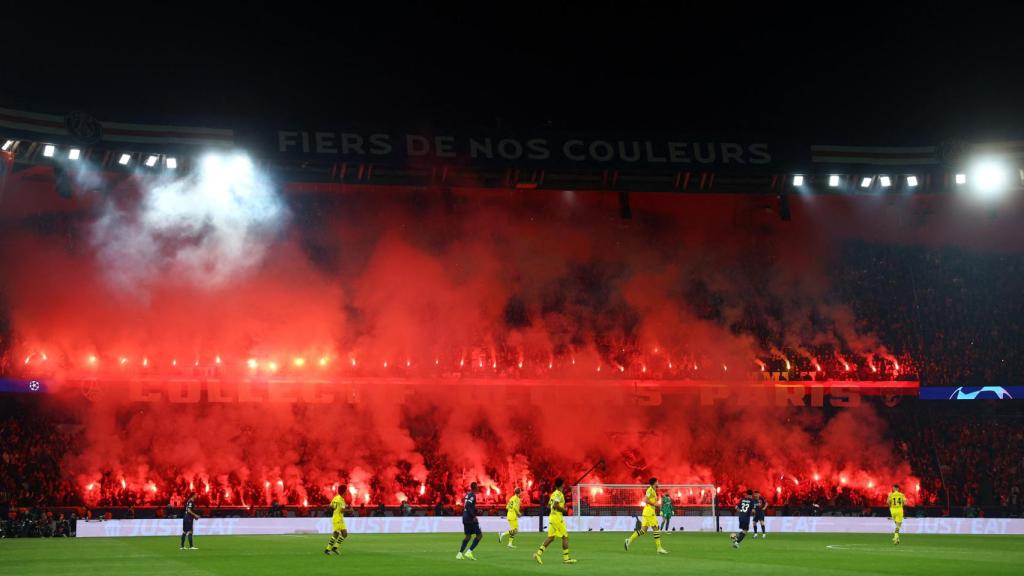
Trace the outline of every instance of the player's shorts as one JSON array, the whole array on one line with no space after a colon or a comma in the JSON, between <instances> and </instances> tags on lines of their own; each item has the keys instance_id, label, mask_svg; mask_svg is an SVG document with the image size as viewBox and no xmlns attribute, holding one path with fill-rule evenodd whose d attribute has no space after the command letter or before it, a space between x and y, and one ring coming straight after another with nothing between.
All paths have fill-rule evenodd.
<instances>
[{"instance_id":1,"label":"player's shorts","mask_svg":"<svg viewBox=\"0 0 1024 576\"><path fill-rule=\"evenodd\" d=\"M507 514L507 518L510 529L514 530L518 530L518 516L511 514Z\"/></svg>"},{"instance_id":2,"label":"player's shorts","mask_svg":"<svg viewBox=\"0 0 1024 576\"><path fill-rule=\"evenodd\" d=\"M183 520L183 525L182 532L193 532L193 525L194 519L190 516Z\"/></svg>"},{"instance_id":3,"label":"player's shorts","mask_svg":"<svg viewBox=\"0 0 1024 576\"><path fill-rule=\"evenodd\" d=\"M463 518L464 532L465 535L483 535L477 518L467 519L469 518Z\"/></svg>"},{"instance_id":4,"label":"player's shorts","mask_svg":"<svg viewBox=\"0 0 1024 576\"><path fill-rule=\"evenodd\" d=\"M898 523L902 523L904 518L904 514L902 510L898 511L891 511L891 516L894 522Z\"/></svg>"},{"instance_id":5,"label":"player's shorts","mask_svg":"<svg viewBox=\"0 0 1024 576\"><path fill-rule=\"evenodd\" d=\"M643 513L641 520L641 527L658 527L659 523L656 514L652 513Z\"/></svg>"},{"instance_id":6,"label":"player's shorts","mask_svg":"<svg viewBox=\"0 0 1024 576\"><path fill-rule=\"evenodd\" d=\"M558 538L567 537L568 533L564 518L553 518L549 517L548 537L554 537Z\"/></svg>"},{"instance_id":7,"label":"player's shorts","mask_svg":"<svg viewBox=\"0 0 1024 576\"><path fill-rule=\"evenodd\" d=\"M765 513L762 511L758 512L755 512L753 519L755 522L764 522L765 520Z\"/></svg>"},{"instance_id":8,"label":"player's shorts","mask_svg":"<svg viewBox=\"0 0 1024 576\"><path fill-rule=\"evenodd\" d=\"M332 518L332 530L335 532L339 532L347 530L344 518Z\"/></svg>"},{"instance_id":9,"label":"player's shorts","mask_svg":"<svg viewBox=\"0 0 1024 576\"><path fill-rule=\"evenodd\" d=\"M740 515L738 519L739 519L739 526L740 530L745 531L749 531L750 521L750 515Z\"/></svg>"},{"instance_id":10,"label":"player's shorts","mask_svg":"<svg viewBox=\"0 0 1024 576\"><path fill-rule=\"evenodd\" d=\"M674 512L670 511L663 511L662 514L662 518L667 520L673 517L674 517Z\"/></svg>"}]
</instances>

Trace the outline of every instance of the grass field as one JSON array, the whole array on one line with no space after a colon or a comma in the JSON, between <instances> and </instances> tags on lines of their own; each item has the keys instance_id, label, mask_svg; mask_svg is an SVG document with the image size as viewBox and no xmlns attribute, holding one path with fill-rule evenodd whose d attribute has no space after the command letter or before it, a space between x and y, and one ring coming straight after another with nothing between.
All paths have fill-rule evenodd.
<instances>
[{"instance_id":1,"label":"grass field","mask_svg":"<svg viewBox=\"0 0 1024 576\"><path fill-rule=\"evenodd\" d=\"M622 546L625 533L590 533L571 534L571 552L580 562L570 566L562 565L557 543L545 554L543 567L531 561L531 553L541 540L539 533L521 534L515 551L498 544L495 536L489 533L477 549L477 561L454 560L462 535L352 535L338 557L325 557L322 552L327 536L241 536L196 538L197 551L179 551L177 537L148 538L40 539L0 540L0 573L20 576L69 574L115 576L141 575L208 576L371 574L375 576L406 574L435 574L472 575L564 573L621 575L631 573L647 576L662 574L822 575L887 574L934 576L948 574L1024 574L1024 537L905 535L901 546L892 545L887 534L769 534L768 539L747 539L737 551L730 546L727 534L673 533L664 538L671 555L655 556L652 538L645 536L627 553Z\"/></svg>"}]
</instances>

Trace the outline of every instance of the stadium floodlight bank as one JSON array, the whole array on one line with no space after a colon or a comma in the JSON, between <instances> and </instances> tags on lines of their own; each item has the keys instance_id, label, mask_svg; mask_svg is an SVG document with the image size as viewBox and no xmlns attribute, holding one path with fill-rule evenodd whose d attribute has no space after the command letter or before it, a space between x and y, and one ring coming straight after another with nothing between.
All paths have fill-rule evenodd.
<instances>
[{"instance_id":1,"label":"stadium floodlight bank","mask_svg":"<svg viewBox=\"0 0 1024 576\"><path fill-rule=\"evenodd\" d=\"M648 484L580 484L573 487L574 516L641 516ZM718 516L716 486L709 484L660 484L658 488L659 504L659 516L662 496L668 494L672 501L674 516Z\"/></svg>"}]
</instances>

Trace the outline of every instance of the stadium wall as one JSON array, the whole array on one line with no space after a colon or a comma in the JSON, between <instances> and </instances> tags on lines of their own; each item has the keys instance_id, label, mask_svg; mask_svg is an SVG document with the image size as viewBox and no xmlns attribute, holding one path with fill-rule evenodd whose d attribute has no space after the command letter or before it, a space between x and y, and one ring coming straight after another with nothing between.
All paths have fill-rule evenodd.
<instances>
[{"instance_id":1,"label":"stadium wall","mask_svg":"<svg viewBox=\"0 0 1024 576\"><path fill-rule=\"evenodd\" d=\"M196 536L217 535L260 535L329 534L331 527L331 518L219 518L201 519L194 524ZM893 529L889 518L873 517L770 517L765 521L769 533L889 533ZM903 526L902 534L964 534L1024 535L1024 519L990 518L907 518ZM463 533L461 517L382 517L378 518L350 518L346 520L349 531L354 534L441 533ZM181 519L146 520L77 521L77 537L110 537L169 536L181 534ZM566 519L570 532L603 531L626 532L634 528L634 518L627 516L581 516ZM675 517L672 522L675 528L690 531L715 531L715 518L708 517ZM499 532L508 528L502 517L480 517L480 524L483 532ZM539 518L527 517L520 520L521 531L525 534L537 531ZM723 532L735 531L735 517L722 517L721 521Z\"/></svg>"}]
</instances>

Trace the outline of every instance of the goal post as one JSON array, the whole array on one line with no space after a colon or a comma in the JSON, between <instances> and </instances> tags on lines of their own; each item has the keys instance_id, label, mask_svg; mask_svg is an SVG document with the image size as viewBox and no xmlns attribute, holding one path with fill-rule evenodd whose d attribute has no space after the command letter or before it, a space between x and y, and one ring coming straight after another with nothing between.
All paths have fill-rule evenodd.
<instances>
[{"instance_id":1,"label":"goal post","mask_svg":"<svg viewBox=\"0 0 1024 576\"><path fill-rule=\"evenodd\" d=\"M579 484L573 487L574 516L641 516L648 484ZM662 499L666 494L670 497L674 516L703 516L718 517L716 486L709 484L659 484L658 491L659 500L657 510L660 516Z\"/></svg>"}]
</instances>

